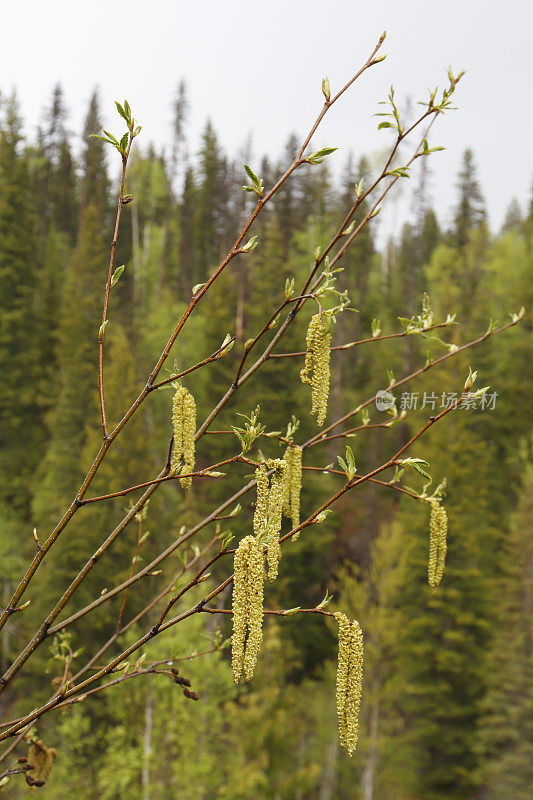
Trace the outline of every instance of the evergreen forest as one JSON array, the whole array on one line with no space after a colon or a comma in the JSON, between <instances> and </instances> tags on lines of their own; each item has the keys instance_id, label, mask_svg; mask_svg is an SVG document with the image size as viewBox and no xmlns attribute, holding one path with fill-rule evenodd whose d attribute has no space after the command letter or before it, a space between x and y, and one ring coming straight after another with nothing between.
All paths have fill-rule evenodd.
<instances>
[{"instance_id":1,"label":"evergreen forest","mask_svg":"<svg viewBox=\"0 0 533 800\"><path fill-rule=\"evenodd\" d=\"M398 451L463 388L470 367L489 390L430 428L408 453L430 465L407 470L391 486L392 470L342 496L329 513L284 548L276 583L265 585L265 607L292 611L265 616L262 647L253 681L238 686L232 678L230 614L195 614L156 638L108 677L119 678L135 666L139 676L53 710L27 727L1 765L3 771L23 757L39 761L47 780L30 791L54 800L205 800L528 800L533 782L533 466L530 422L533 207L511 203L501 230L490 229L473 150L458 153L455 206L435 213L431 187L431 158L419 160L410 173L409 215L398 236L378 239L379 218L368 221L340 261L335 286L352 301L333 326L332 345L358 344L331 352L331 385L326 426L352 408L349 439L326 437L304 455L301 519L342 486L338 457L350 446L360 475ZM243 464L220 467L226 477L197 479L186 493L178 480L164 481L138 512L139 492L121 495L121 489L153 480L167 459L175 385L171 377L231 343L211 364L184 377L202 422L227 390L247 346L295 286L305 285L317 248L324 248L354 200L354 187L371 184L377 168L375 154L337 152L295 171L256 220L253 246L227 268L197 307L159 376L164 385L150 395L102 463L87 496L115 495L80 509L37 572L19 607L0 632L0 665L4 674L76 574L126 513L131 517L60 614L63 621L96 600L95 611L49 636L0 695L1 719L16 720L70 685L89 658L93 669L116 653L120 653L152 626L171 595L185 585L190 564L205 570L192 592L195 603L226 579L231 560L208 562L221 546L233 548L249 531L255 496L247 494L133 585L105 602L105 594L128 579L253 477L254 467ZM16 95L0 97L0 591L3 610L36 551L68 508L102 444L102 428L98 394L98 338L120 178L118 154L100 139L103 112L97 91L90 99L81 136L71 131L63 89L54 88L36 134L27 137ZM254 207L254 191L243 192L245 162L270 188L294 158L303 138L290 130L282 153L226 152L209 120L198 142L188 139L188 88L181 82L172 103L173 126L163 152L139 136L129 158L115 267L105 334L104 380L110 430L136 398L176 322L226 254ZM221 462L239 445L231 427L245 430L256 417L272 434L256 441L265 458L283 458L285 436L301 444L317 436L308 387L300 381L303 357L269 358L225 408L197 445L196 470ZM332 616L297 613L320 605L359 621L365 641L358 747L351 758L339 747L335 698L338 629ZM439 487L449 520L446 568L438 591L427 585L429 506L418 497ZM310 314L303 311L274 353L304 353ZM0 796L17 800L29 794L24 775L14 774L0 787ZM368 399L418 370L418 374L392 390L396 405L384 410ZM221 610L232 608L230 585L212 601ZM425 335L408 333L420 320L442 326ZM366 199L354 215L356 226L369 211ZM494 335L495 328L517 320L525 306L525 318ZM380 147L391 132L376 133ZM143 673L143 662L161 666Z\"/></svg>"}]
</instances>

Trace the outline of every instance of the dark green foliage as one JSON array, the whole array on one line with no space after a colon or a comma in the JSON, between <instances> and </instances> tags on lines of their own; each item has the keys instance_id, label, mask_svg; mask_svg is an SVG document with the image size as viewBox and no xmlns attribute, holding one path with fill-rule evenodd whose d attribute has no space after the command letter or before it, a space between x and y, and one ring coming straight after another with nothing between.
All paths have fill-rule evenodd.
<instances>
[{"instance_id":1,"label":"dark green foliage","mask_svg":"<svg viewBox=\"0 0 533 800\"><path fill-rule=\"evenodd\" d=\"M39 306L40 278L37 268L38 251L37 224L28 159L24 153L20 130L22 124L18 114L15 97L8 102L0 128L0 370L3 377L0 383L0 438L1 446L0 469L0 500L19 509L28 508L28 482L42 452L43 435L40 398L41 376L42 331L37 313Z\"/></svg>"}]
</instances>

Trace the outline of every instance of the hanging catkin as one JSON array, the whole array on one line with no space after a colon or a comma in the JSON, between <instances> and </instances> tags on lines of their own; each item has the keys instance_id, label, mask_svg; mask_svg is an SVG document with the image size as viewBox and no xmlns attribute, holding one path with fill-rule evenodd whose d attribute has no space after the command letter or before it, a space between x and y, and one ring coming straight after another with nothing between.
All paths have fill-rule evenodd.
<instances>
[{"instance_id":1,"label":"hanging catkin","mask_svg":"<svg viewBox=\"0 0 533 800\"><path fill-rule=\"evenodd\" d=\"M182 463L181 473L186 474L194 471L195 459L196 408L195 400L186 388L180 385L176 390L173 401L172 409L173 445L171 464L171 472L177 471ZM192 479L190 476L179 480L185 490L189 489L192 483Z\"/></svg>"},{"instance_id":2,"label":"hanging catkin","mask_svg":"<svg viewBox=\"0 0 533 800\"><path fill-rule=\"evenodd\" d=\"M363 664L363 636L359 623L348 619L345 614L338 612L333 614L339 626L339 639L336 698L340 745L347 750L350 756L356 748L358 736L358 719L362 688Z\"/></svg>"},{"instance_id":3,"label":"hanging catkin","mask_svg":"<svg viewBox=\"0 0 533 800\"><path fill-rule=\"evenodd\" d=\"M326 416L330 382L330 356L331 336L324 315L317 314L312 317L307 333L306 340L307 349L304 366L300 373L301 382L311 385L312 389L312 403L311 414L316 416L318 426L322 426Z\"/></svg>"},{"instance_id":4,"label":"hanging catkin","mask_svg":"<svg viewBox=\"0 0 533 800\"><path fill-rule=\"evenodd\" d=\"M241 540L234 557L233 601L232 665L235 682L249 681L253 676L262 640L264 561L263 546L252 536L247 536Z\"/></svg>"},{"instance_id":5,"label":"hanging catkin","mask_svg":"<svg viewBox=\"0 0 533 800\"><path fill-rule=\"evenodd\" d=\"M445 508L438 501L434 500L430 502L431 507L429 529L430 534L429 539L428 574L428 582L431 588L435 591L438 587L443 576L447 549L447 516Z\"/></svg>"},{"instance_id":6,"label":"hanging catkin","mask_svg":"<svg viewBox=\"0 0 533 800\"><path fill-rule=\"evenodd\" d=\"M279 535L281 530L282 520L282 510L284 486L285 480L284 476L287 468L286 462L282 459L272 459L266 463L273 471L271 478L268 499L267 540L267 554L268 576L269 580L273 581L277 578L279 562L281 557L281 547L279 541Z\"/></svg>"},{"instance_id":7,"label":"hanging catkin","mask_svg":"<svg viewBox=\"0 0 533 800\"><path fill-rule=\"evenodd\" d=\"M279 542L279 534L281 529L283 497L285 481L286 463L283 459L269 459L256 468L257 497L253 523L254 534L266 543L267 549L268 579L272 581L277 577L279 561L281 557L281 548ZM272 469L271 479L267 473Z\"/></svg>"},{"instance_id":8,"label":"hanging catkin","mask_svg":"<svg viewBox=\"0 0 533 800\"><path fill-rule=\"evenodd\" d=\"M290 445L285 452L284 459L286 463L286 467L284 479L283 500L282 506L284 515L291 518L292 526L294 528L298 527L300 520L300 497L302 485L302 449L296 445ZM299 537L299 531L293 537L294 541Z\"/></svg>"},{"instance_id":9,"label":"hanging catkin","mask_svg":"<svg viewBox=\"0 0 533 800\"><path fill-rule=\"evenodd\" d=\"M254 534L258 537L264 530L266 525L268 510L268 499L270 487L266 463L261 463L255 472L257 496L253 524Z\"/></svg>"}]
</instances>

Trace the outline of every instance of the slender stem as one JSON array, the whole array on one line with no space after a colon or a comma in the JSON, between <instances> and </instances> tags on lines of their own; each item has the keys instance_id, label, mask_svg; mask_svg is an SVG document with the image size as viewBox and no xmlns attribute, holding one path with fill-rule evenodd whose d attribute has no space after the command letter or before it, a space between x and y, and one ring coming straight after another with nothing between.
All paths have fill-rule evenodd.
<instances>
[{"instance_id":1,"label":"slender stem","mask_svg":"<svg viewBox=\"0 0 533 800\"><path fill-rule=\"evenodd\" d=\"M318 608L300 608L296 609L276 610L267 609L263 609L263 614L267 615L286 616L291 616L302 613L320 614L326 616L333 617L334 614ZM233 609L221 609L204 606L201 610L205 613L216 614L224 614L233 615Z\"/></svg>"},{"instance_id":2,"label":"slender stem","mask_svg":"<svg viewBox=\"0 0 533 800\"><path fill-rule=\"evenodd\" d=\"M98 358L98 383L100 407L104 440L108 439L108 430L105 406L104 389L103 361L104 355L104 337L105 329L108 319L107 315L108 313L109 297L114 267L121 218L124 201L124 189L128 158L133 140L133 134L131 130L128 137L128 142L126 151L122 158L122 171L121 180L113 238L111 244L111 249L107 279L106 284L101 326L99 331L98 344L99 355Z\"/></svg>"},{"instance_id":3,"label":"slender stem","mask_svg":"<svg viewBox=\"0 0 533 800\"><path fill-rule=\"evenodd\" d=\"M421 335L439 328L448 327L452 323L444 322L429 326L418 331L405 331L392 334L370 337L345 344L331 347L331 351L344 351L363 344L405 337L409 335ZM305 356L307 351L301 351L297 352L276 354L271 354L270 358L288 358Z\"/></svg>"}]
</instances>

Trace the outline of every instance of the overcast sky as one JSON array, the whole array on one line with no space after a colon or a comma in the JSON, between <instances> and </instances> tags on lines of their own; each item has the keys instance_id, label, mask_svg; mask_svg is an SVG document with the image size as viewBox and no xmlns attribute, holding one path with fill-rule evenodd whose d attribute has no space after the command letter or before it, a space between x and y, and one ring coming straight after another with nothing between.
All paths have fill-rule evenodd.
<instances>
[{"instance_id":1,"label":"overcast sky","mask_svg":"<svg viewBox=\"0 0 533 800\"><path fill-rule=\"evenodd\" d=\"M235 156L251 133L255 159L266 153L277 158L291 130L305 135L321 105L321 78L328 74L333 91L341 86L365 60L385 28L387 60L366 74L332 110L314 142L342 148L331 157L340 166L350 148L356 157L382 148L391 134L377 131L377 101L384 99L392 82L400 99L423 99L429 86L445 84L447 64L467 72L456 93L457 109L435 124L432 142L448 149L433 156L432 198L443 222L449 218L460 157L466 146L474 149L492 226L498 229L511 199L516 196L525 209L533 182L532 113L532 3L527 0L445 0L376 0L373 4L351 0L264 0L199 0L195 3L173 0L115 1L29 0L18 3L1 2L0 55L0 88L5 92L16 86L29 133L33 133L55 83L61 82L70 114L69 127L78 134L92 88L99 86L106 124L116 129L112 100L127 98L143 127L143 139L162 147L169 142L170 102L180 78L187 80L191 110L187 133L192 154L197 150L200 131L209 115L227 152Z\"/></svg>"}]
</instances>

